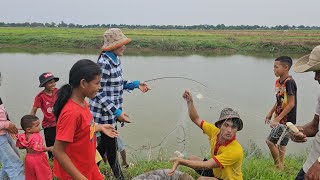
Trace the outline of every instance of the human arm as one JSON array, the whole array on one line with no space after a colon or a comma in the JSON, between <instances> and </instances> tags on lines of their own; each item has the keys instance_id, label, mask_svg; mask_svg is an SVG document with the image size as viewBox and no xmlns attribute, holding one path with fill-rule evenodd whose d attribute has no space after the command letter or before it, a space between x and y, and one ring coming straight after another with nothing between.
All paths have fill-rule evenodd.
<instances>
[{"instance_id":1,"label":"human arm","mask_svg":"<svg viewBox=\"0 0 320 180\"><path fill-rule=\"evenodd\" d=\"M199 127L201 128L201 119L200 119L196 109L193 102L192 94L187 90L186 90L183 95L183 97L187 102L189 116L192 121Z\"/></svg>"},{"instance_id":2,"label":"human arm","mask_svg":"<svg viewBox=\"0 0 320 180\"><path fill-rule=\"evenodd\" d=\"M36 114L38 107L32 107L30 114L32 115L36 115Z\"/></svg>"},{"instance_id":3,"label":"human arm","mask_svg":"<svg viewBox=\"0 0 320 180\"><path fill-rule=\"evenodd\" d=\"M319 163L317 159L314 163L309 169L306 173L304 177L305 179L306 180L320 180L320 161Z\"/></svg>"},{"instance_id":4,"label":"human arm","mask_svg":"<svg viewBox=\"0 0 320 180\"><path fill-rule=\"evenodd\" d=\"M295 96L293 95L288 95L288 103L287 105L278 116L274 118L271 122L270 126L273 127L277 126L281 120L282 119L294 108L295 104Z\"/></svg>"},{"instance_id":5,"label":"human arm","mask_svg":"<svg viewBox=\"0 0 320 180\"><path fill-rule=\"evenodd\" d=\"M79 180L87 180L87 178L76 168L67 154L66 154L65 150L66 146L67 148L68 142L57 140L56 140L52 151L55 158L58 162L61 167L74 179Z\"/></svg>"},{"instance_id":6,"label":"human arm","mask_svg":"<svg viewBox=\"0 0 320 180\"><path fill-rule=\"evenodd\" d=\"M319 124L319 115L315 114L313 119L312 121L308 123L303 126L298 126L296 127L300 130L299 131L298 133L292 133L291 136L292 141L300 143L302 142L306 142L307 141L307 137L314 137L319 130L318 128Z\"/></svg>"},{"instance_id":7,"label":"human arm","mask_svg":"<svg viewBox=\"0 0 320 180\"><path fill-rule=\"evenodd\" d=\"M275 112L276 104L278 103L275 103L272 108L267 115L265 119L265 124L269 124L274 112Z\"/></svg>"},{"instance_id":8,"label":"human arm","mask_svg":"<svg viewBox=\"0 0 320 180\"><path fill-rule=\"evenodd\" d=\"M8 120L6 112L3 107L2 109L1 107L0 112L0 130L4 129L8 131L9 133L13 134L17 134L18 132L18 130L15 125Z\"/></svg>"},{"instance_id":9,"label":"human arm","mask_svg":"<svg viewBox=\"0 0 320 180\"><path fill-rule=\"evenodd\" d=\"M150 89L146 83L142 81L131 81L133 82L124 81L124 86L122 87L126 90L134 90L135 88L139 88L141 91L142 92L144 93L150 90Z\"/></svg>"},{"instance_id":10,"label":"human arm","mask_svg":"<svg viewBox=\"0 0 320 180\"><path fill-rule=\"evenodd\" d=\"M171 158L170 160L173 164L173 166L171 170L169 171L168 175L171 176L172 176L179 165L181 165L189 167L195 169L207 169L218 168L219 166L217 162L212 158L206 161L203 161L189 160L176 157L175 158Z\"/></svg>"}]
</instances>

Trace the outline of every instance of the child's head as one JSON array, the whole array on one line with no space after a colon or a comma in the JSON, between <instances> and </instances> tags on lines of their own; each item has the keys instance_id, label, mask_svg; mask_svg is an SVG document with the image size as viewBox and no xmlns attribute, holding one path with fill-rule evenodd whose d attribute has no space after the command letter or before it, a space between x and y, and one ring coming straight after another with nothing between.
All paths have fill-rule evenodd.
<instances>
[{"instance_id":1,"label":"child's head","mask_svg":"<svg viewBox=\"0 0 320 180\"><path fill-rule=\"evenodd\" d=\"M292 65L292 59L290 57L286 56L283 56L276 58L274 64L274 72L277 77L283 76L286 73L288 73Z\"/></svg>"},{"instance_id":2,"label":"child's head","mask_svg":"<svg viewBox=\"0 0 320 180\"><path fill-rule=\"evenodd\" d=\"M125 49L125 45L131 42L131 39L126 37L123 33L119 28L111 28L107 30L106 30L104 34L104 45L102 46L102 50L105 51L110 51L114 52L117 56L122 56Z\"/></svg>"},{"instance_id":3,"label":"child's head","mask_svg":"<svg viewBox=\"0 0 320 180\"><path fill-rule=\"evenodd\" d=\"M101 86L100 87L101 74L101 70L100 66L92 61L87 59L83 59L76 62L72 67L69 73L69 84L67 84L61 87L58 93L58 96L53 108L55 117L58 119L58 118L63 107L71 96L74 91L75 91L83 97L93 98L99 90Z\"/></svg>"},{"instance_id":4,"label":"child's head","mask_svg":"<svg viewBox=\"0 0 320 180\"><path fill-rule=\"evenodd\" d=\"M55 89L56 83L58 80L59 82L59 78L54 76L52 73L48 72L41 74L39 77L40 84L39 87L43 87L47 90L50 90L51 91Z\"/></svg>"},{"instance_id":5,"label":"child's head","mask_svg":"<svg viewBox=\"0 0 320 180\"><path fill-rule=\"evenodd\" d=\"M21 123L20 123L23 130L28 133L36 133L40 132L40 122L39 118L33 115L26 115L21 118Z\"/></svg>"}]
</instances>

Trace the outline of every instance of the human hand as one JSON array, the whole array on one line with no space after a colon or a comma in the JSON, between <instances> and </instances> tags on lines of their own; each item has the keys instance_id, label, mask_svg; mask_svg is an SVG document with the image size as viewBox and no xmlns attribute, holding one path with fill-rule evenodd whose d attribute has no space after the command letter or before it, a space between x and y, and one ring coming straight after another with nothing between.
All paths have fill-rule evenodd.
<instances>
[{"instance_id":1,"label":"human hand","mask_svg":"<svg viewBox=\"0 0 320 180\"><path fill-rule=\"evenodd\" d=\"M17 134L15 134L9 133L11 137L13 140L17 140Z\"/></svg>"},{"instance_id":2,"label":"human hand","mask_svg":"<svg viewBox=\"0 0 320 180\"><path fill-rule=\"evenodd\" d=\"M110 124L100 124L98 125L97 126L97 131L99 131L112 138L117 137L119 134L119 132L115 130L113 126Z\"/></svg>"},{"instance_id":3,"label":"human hand","mask_svg":"<svg viewBox=\"0 0 320 180\"><path fill-rule=\"evenodd\" d=\"M272 113L268 113L265 119L265 124L270 124L271 119L272 117Z\"/></svg>"},{"instance_id":4,"label":"human hand","mask_svg":"<svg viewBox=\"0 0 320 180\"><path fill-rule=\"evenodd\" d=\"M192 102L193 100L191 92L187 90L186 89L183 95L183 98L188 102Z\"/></svg>"},{"instance_id":5,"label":"human hand","mask_svg":"<svg viewBox=\"0 0 320 180\"><path fill-rule=\"evenodd\" d=\"M179 165L180 164L179 159L181 158L175 157L173 158L171 158L170 161L171 163L172 161L173 165L172 169L168 172L168 176L172 176L175 172L175 171Z\"/></svg>"},{"instance_id":6,"label":"human hand","mask_svg":"<svg viewBox=\"0 0 320 180\"><path fill-rule=\"evenodd\" d=\"M320 180L320 164L317 159L316 162L310 167L308 171L305 175L305 177L304 175L305 180Z\"/></svg>"},{"instance_id":7,"label":"human hand","mask_svg":"<svg viewBox=\"0 0 320 180\"><path fill-rule=\"evenodd\" d=\"M18 130L14 124L10 122L9 125L10 126L6 129L9 133L13 134L17 134L18 132Z\"/></svg>"},{"instance_id":8,"label":"human hand","mask_svg":"<svg viewBox=\"0 0 320 180\"><path fill-rule=\"evenodd\" d=\"M150 90L152 89L150 88L149 87L145 82L140 82L139 87L140 90L144 93Z\"/></svg>"},{"instance_id":9,"label":"human hand","mask_svg":"<svg viewBox=\"0 0 320 180\"><path fill-rule=\"evenodd\" d=\"M270 127L273 128L279 125L279 121L276 120L276 118L274 119L270 122Z\"/></svg>"},{"instance_id":10,"label":"human hand","mask_svg":"<svg viewBox=\"0 0 320 180\"><path fill-rule=\"evenodd\" d=\"M131 123L131 121L129 119L129 115L123 112L122 112L118 118L118 121L126 123Z\"/></svg>"},{"instance_id":11,"label":"human hand","mask_svg":"<svg viewBox=\"0 0 320 180\"><path fill-rule=\"evenodd\" d=\"M297 127L299 131L300 132L294 133L290 133L291 140L298 143L302 143L307 141L307 137L303 132L303 128L298 126Z\"/></svg>"},{"instance_id":12,"label":"human hand","mask_svg":"<svg viewBox=\"0 0 320 180\"><path fill-rule=\"evenodd\" d=\"M48 151L52 152L53 150L53 146L49 146L51 147L46 147L46 151Z\"/></svg>"}]
</instances>

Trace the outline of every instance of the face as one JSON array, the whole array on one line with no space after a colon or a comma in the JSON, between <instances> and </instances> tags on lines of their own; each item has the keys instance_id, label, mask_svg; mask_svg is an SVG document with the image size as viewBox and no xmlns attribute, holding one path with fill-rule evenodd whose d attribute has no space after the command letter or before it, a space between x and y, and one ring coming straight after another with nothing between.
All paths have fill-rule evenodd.
<instances>
[{"instance_id":1,"label":"face","mask_svg":"<svg viewBox=\"0 0 320 180\"><path fill-rule=\"evenodd\" d=\"M221 125L220 130L220 134L223 139L227 141L232 139L235 135L237 131L237 126L234 125L232 121L224 121Z\"/></svg>"},{"instance_id":2,"label":"face","mask_svg":"<svg viewBox=\"0 0 320 180\"><path fill-rule=\"evenodd\" d=\"M280 77L280 76L284 75L287 70L287 65L282 64L280 61L275 61L274 64L274 73L276 77Z\"/></svg>"},{"instance_id":3,"label":"face","mask_svg":"<svg viewBox=\"0 0 320 180\"><path fill-rule=\"evenodd\" d=\"M51 80L46 83L45 82L44 88L45 86L45 89L52 91L55 89L56 85L56 81L53 79Z\"/></svg>"},{"instance_id":4,"label":"face","mask_svg":"<svg viewBox=\"0 0 320 180\"><path fill-rule=\"evenodd\" d=\"M28 128L27 127L27 132L32 133L36 133L40 132L40 120L37 120L32 122L32 127Z\"/></svg>"},{"instance_id":5,"label":"face","mask_svg":"<svg viewBox=\"0 0 320 180\"><path fill-rule=\"evenodd\" d=\"M125 45L122 46L114 50L113 49L113 53L117 55L118 56L123 56L123 52L124 52L126 48Z\"/></svg>"},{"instance_id":6,"label":"face","mask_svg":"<svg viewBox=\"0 0 320 180\"><path fill-rule=\"evenodd\" d=\"M315 75L314 80L315 78L316 82L317 80L320 85L320 69L319 71L315 71Z\"/></svg>"},{"instance_id":7,"label":"face","mask_svg":"<svg viewBox=\"0 0 320 180\"><path fill-rule=\"evenodd\" d=\"M83 92L86 97L90 98L94 98L101 87L100 82L102 76L101 75L97 75L94 79L89 82L88 82L84 80L84 82L82 86L83 88Z\"/></svg>"}]
</instances>

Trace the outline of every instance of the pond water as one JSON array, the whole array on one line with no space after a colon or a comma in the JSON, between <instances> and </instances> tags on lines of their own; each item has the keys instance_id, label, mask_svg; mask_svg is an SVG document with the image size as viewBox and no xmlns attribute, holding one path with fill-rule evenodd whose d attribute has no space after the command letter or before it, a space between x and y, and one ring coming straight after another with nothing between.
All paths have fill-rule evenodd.
<instances>
[{"instance_id":1,"label":"pond water","mask_svg":"<svg viewBox=\"0 0 320 180\"><path fill-rule=\"evenodd\" d=\"M194 94L195 104L201 118L210 122L215 122L219 117L220 111L225 107L232 107L238 111L244 122L244 129L237 134L237 138L244 147L248 149L254 144L262 150L267 150L265 139L270 130L269 126L264 124L265 116L275 102L274 85L276 78L273 73L273 58L259 58L251 56L238 55L211 57L193 55L189 56L122 56L122 62L125 79L147 81L152 90L144 94L137 90L131 93L124 92L124 110L130 117L132 122L119 129L128 151L132 155L140 154L142 148L144 157L150 158L169 156L176 150L182 151L186 154L206 155L209 151L208 139L199 128L194 125L189 118L186 104L182 97L184 90L188 89ZM59 53L39 54L15 53L0 53L0 70L2 78L0 89L0 94L12 119L18 126L21 117L30 112L35 95L40 91L38 77L42 72L51 71L55 76L60 77L57 88L68 82L68 74L71 67L77 60L86 58L96 61L97 55ZM319 84L313 80L314 73L295 74L291 69L291 73L296 81L298 88L298 103L297 124L303 124L312 120ZM288 153L298 153L305 152L311 143L299 144L289 142ZM152 79L163 77L181 77L177 78ZM36 115L43 117L40 109Z\"/></svg>"}]
</instances>

